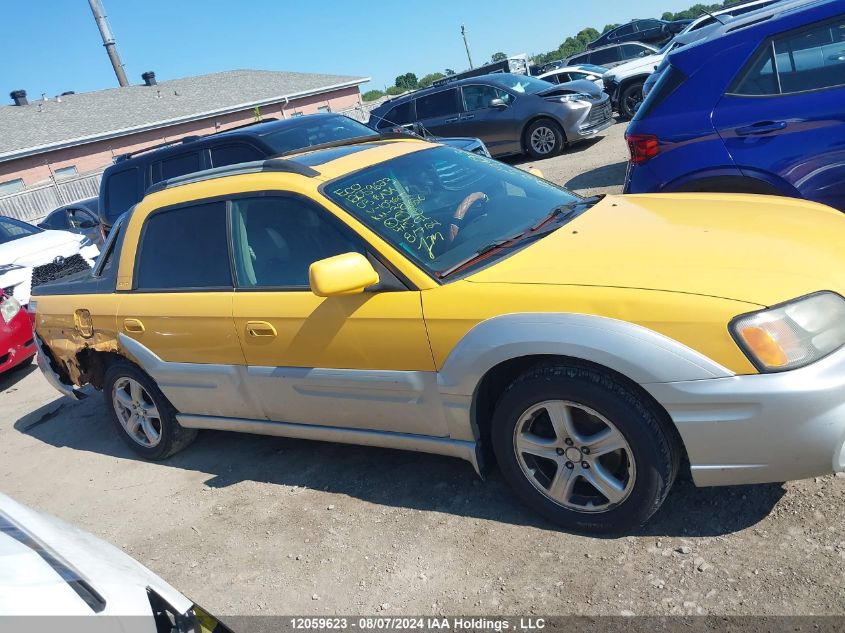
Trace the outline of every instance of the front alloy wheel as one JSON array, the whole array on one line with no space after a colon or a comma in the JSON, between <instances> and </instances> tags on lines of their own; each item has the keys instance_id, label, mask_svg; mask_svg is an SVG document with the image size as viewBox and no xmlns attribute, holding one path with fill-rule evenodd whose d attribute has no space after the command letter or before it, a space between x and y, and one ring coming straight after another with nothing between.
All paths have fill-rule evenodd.
<instances>
[{"instance_id":1,"label":"front alloy wheel","mask_svg":"<svg viewBox=\"0 0 845 633\"><path fill-rule=\"evenodd\" d=\"M532 157L536 159L548 158L557 154L561 151L565 142L564 134L559 125L550 119L543 118L535 121L529 125L525 132L525 143L528 154Z\"/></svg>"},{"instance_id":2,"label":"front alloy wheel","mask_svg":"<svg viewBox=\"0 0 845 633\"><path fill-rule=\"evenodd\" d=\"M532 406L521 416L514 429L514 449L522 472L537 489L555 503L578 512L603 512L623 502L629 495L636 477L636 468L631 449L624 437L612 423L599 413L581 404L563 400L550 400Z\"/></svg>"},{"instance_id":3,"label":"front alloy wheel","mask_svg":"<svg viewBox=\"0 0 845 633\"><path fill-rule=\"evenodd\" d=\"M542 364L525 372L510 384L497 403L492 418L491 438L496 459L505 479L524 503L554 523L577 532L599 534L624 532L645 522L662 504L676 476L681 452L676 432L668 416L635 385L612 371L592 365L570 361L562 364Z\"/></svg>"}]
</instances>

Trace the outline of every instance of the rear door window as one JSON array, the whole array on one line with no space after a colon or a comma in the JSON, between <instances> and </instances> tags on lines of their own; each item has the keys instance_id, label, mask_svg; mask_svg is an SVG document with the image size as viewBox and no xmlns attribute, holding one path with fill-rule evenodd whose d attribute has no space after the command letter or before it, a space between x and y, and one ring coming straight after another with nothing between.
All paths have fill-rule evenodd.
<instances>
[{"instance_id":1,"label":"rear door window","mask_svg":"<svg viewBox=\"0 0 845 633\"><path fill-rule=\"evenodd\" d=\"M635 26L633 23L629 23L620 27L613 32L611 39L614 39L631 35L635 32Z\"/></svg>"},{"instance_id":2,"label":"rear door window","mask_svg":"<svg viewBox=\"0 0 845 633\"><path fill-rule=\"evenodd\" d=\"M107 220L112 223L122 214L141 199L142 195L139 179L138 168L130 168L112 174L108 177L106 188Z\"/></svg>"},{"instance_id":3,"label":"rear door window","mask_svg":"<svg viewBox=\"0 0 845 633\"><path fill-rule=\"evenodd\" d=\"M836 87L845 85L845 16L840 18L777 37L764 43L755 58L740 74L728 93L746 96L789 94Z\"/></svg>"},{"instance_id":4,"label":"rear door window","mask_svg":"<svg viewBox=\"0 0 845 633\"><path fill-rule=\"evenodd\" d=\"M233 288L227 236L226 215L226 202L218 202L187 206L155 212L148 217L142 230L135 273L136 288L142 290L163 290Z\"/></svg>"},{"instance_id":5,"label":"rear door window","mask_svg":"<svg viewBox=\"0 0 845 633\"><path fill-rule=\"evenodd\" d=\"M211 148L211 167L217 167L259 160L265 158L264 153L252 146L244 143L234 144Z\"/></svg>"},{"instance_id":6,"label":"rear door window","mask_svg":"<svg viewBox=\"0 0 845 633\"><path fill-rule=\"evenodd\" d=\"M630 59L638 57L643 57L650 54L653 54L651 50L637 44L625 44L621 46L622 59Z\"/></svg>"},{"instance_id":7,"label":"rear door window","mask_svg":"<svg viewBox=\"0 0 845 633\"><path fill-rule=\"evenodd\" d=\"M457 88L451 88L420 97L416 100L417 118L420 120L446 116L457 113L460 109Z\"/></svg>"},{"instance_id":8,"label":"rear door window","mask_svg":"<svg viewBox=\"0 0 845 633\"><path fill-rule=\"evenodd\" d=\"M600 65L603 65L620 61L620 46L614 46L609 48L599 50L592 52L589 59L589 63Z\"/></svg>"},{"instance_id":9,"label":"rear door window","mask_svg":"<svg viewBox=\"0 0 845 633\"><path fill-rule=\"evenodd\" d=\"M407 125L416 121L416 115L414 109L414 100L412 99L404 103L399 104L389 110L377 124L377 128L381 129L398 126Z\"/></svg>"},{"instance_id":10,"label":"rear door window","mask_svg":"<svg viewBox=\"0 0 845 633\"><path fill-rule=\"evenodd\" d=\"M161 180L165 180L202 170L201 152L195 151L177 155L163 160L158 163L159 169L158 176ZM153 173L156 174L155 167Z\"/></svg>"}]
</instances>

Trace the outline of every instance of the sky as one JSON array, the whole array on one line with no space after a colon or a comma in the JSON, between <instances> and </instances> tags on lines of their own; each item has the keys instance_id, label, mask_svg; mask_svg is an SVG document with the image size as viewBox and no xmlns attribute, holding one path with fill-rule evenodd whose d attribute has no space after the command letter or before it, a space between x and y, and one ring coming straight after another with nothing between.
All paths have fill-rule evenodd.
<instances>
[{"instance_id":1,"label":"sky","mask_svg":"<svg viewBox=\"0 0 845 633\"><path fill-rule=\"evenodd\" d=\"M413 71L418 77L448 68L460 71L469 67L459 28L464 24L474 65L486 62L495 51L509 54L545 52L557 48L565 38L588 26L601 30L605 24L622 22L639 17L659 17L665 11L681 11L694 4L696 0L605 0L599 3L576 0L533 0L529 3L510 0L428 0L424 2L357 0L286 1L282 0L102 0L130 83L140 83L143 71L154 70L159 80L244 68L308 72L373 77L361 90L391 86L398 75ZM0 103L8 101L8 92L24 88L30 99L71 90L81 92L118 86L87 0L0 0L0 22L7 28L0 62Z\"/></svg>"}]
</instances>

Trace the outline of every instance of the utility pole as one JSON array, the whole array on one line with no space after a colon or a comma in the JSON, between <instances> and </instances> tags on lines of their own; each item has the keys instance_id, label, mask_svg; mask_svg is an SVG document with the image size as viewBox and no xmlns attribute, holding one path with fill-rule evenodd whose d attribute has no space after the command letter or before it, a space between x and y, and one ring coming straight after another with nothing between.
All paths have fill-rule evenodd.
<instances>
[{"instance_id":1,"label":"utility pole","mask_svg":"<svg viewBox=\"0 0 845 633\"><path fill-rule=\"evenodd\" d=\"M115 40L111 31L102 5L101 0L89 0L89 4L101 35L103 42L120 86L124 87L129 85L123 66L116 48Z\"/></svg>"},{"instance_id":2,"label":"utility pole","mask_svg":"<svg viewBox=\"0 0 845 633\"><path fill-rule=\"evenodd\" d=\"M470 69L474 69L473 65L468 45L466 37L466 33L465 26L461 24L461 33L464 42L469 63Z\"/></svg>"}]
</instances>

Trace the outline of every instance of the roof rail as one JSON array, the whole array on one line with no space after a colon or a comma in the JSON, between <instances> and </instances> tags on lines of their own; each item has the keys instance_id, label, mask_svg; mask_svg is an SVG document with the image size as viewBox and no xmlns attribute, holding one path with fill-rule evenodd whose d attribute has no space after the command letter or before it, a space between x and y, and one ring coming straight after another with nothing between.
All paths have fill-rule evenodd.
<instances>
[{"instance_id":1,"label":"roof rail","mask_svg":"<svg viewBox=\"0 0 845 633\"><path fill-rule=\"evenodd\" d=\"M275 117L269 117L258 121L254 121L234 127L204 135L189 135L176 140L170 141L144 148L131 152L124 153L114 157L113 162L116 163L124 161L141 154L180 144L185 144L193 142L203 138L249 127L262 123L279 120Z\"/></svg>"},{"instance_id":2,"label":"roof rail","mask_svg":"<svg viewBox=\"0 0 845 633\"><path fill-rule=\"evenodd\" d=\"M228 176L269 172L277 172L292 173L308 177L313 177L319 175L317 171L309 167L296 162L279 158L270 158L264 160L254 161L218 167L191 173L155 183L145 191L145 196L154 193L162 191L170 188Z\"/></svg>"},{"instance_id":3,"label":"roof rail","mask_svg":"<svg viewBox=\"0 0 845 633\"><path fill-rule=\"evenodd\" d=\"M398 132L385 132L379 133L375 132L371 135L363 136L333 141L292 150L279 154L273 157L282 157L320 150L324 149L328 149L364 143L388 140L411 140L415 139L419 140L424 138L411 132L406 133Z\"/></svg>"}]
</instances>

